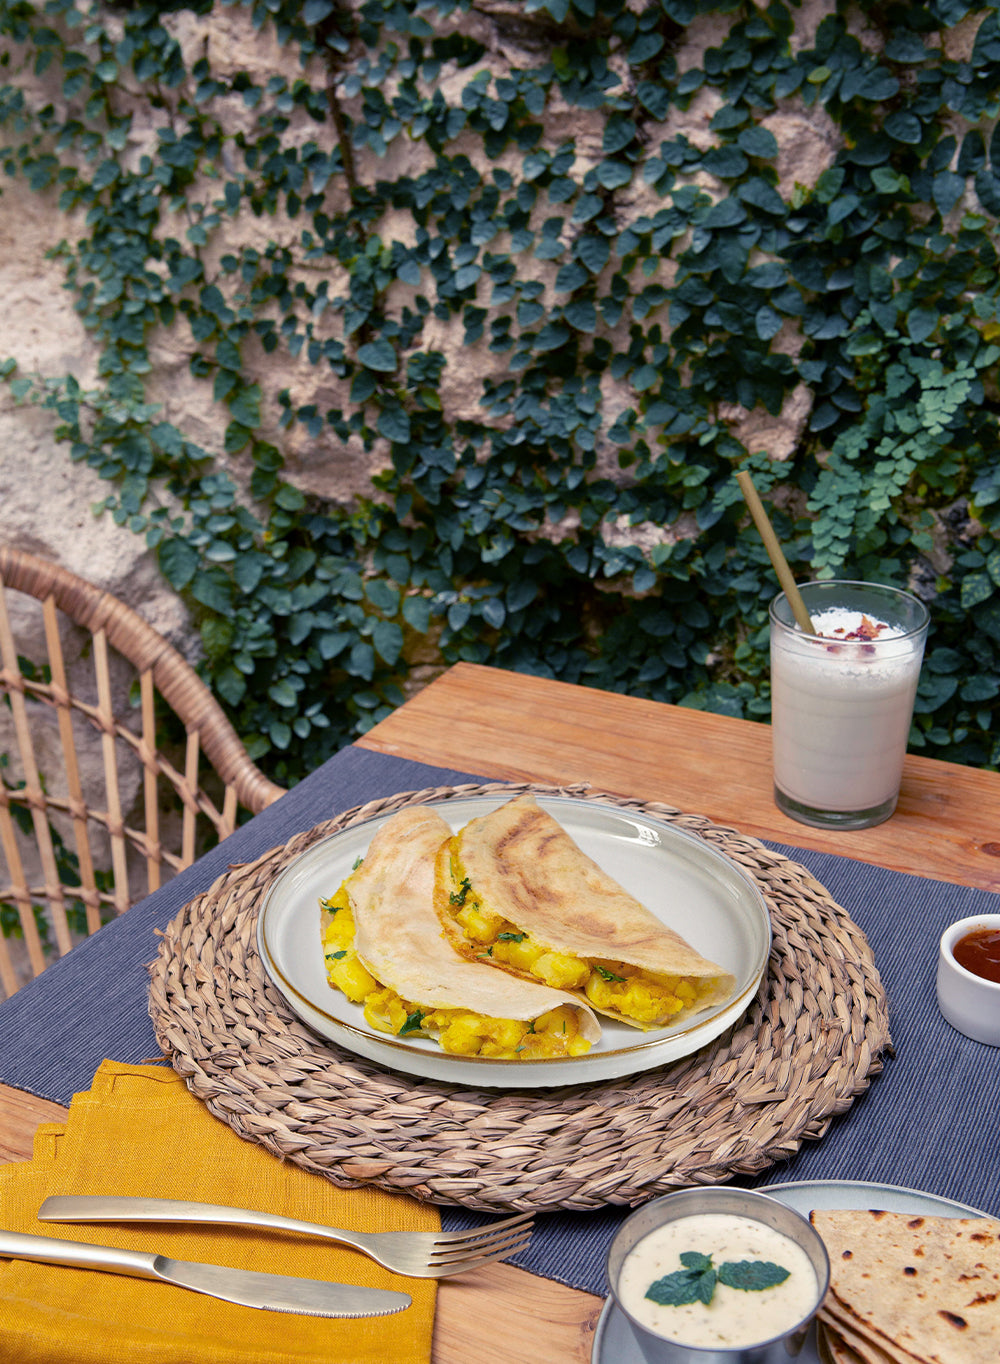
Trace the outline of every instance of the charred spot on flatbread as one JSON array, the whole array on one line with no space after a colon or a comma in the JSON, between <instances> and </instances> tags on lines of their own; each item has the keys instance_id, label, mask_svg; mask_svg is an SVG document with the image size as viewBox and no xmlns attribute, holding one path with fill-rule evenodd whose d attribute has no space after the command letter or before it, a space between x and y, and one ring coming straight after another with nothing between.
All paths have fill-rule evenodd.
<instances>
[{"instance_id":1,"label":"charred spot on flatbread","mask_svg":"<svg viewBox=\"0 0 1000 1364\"><path fill-rule=\"evenodd\" d=\"M836 1364L972 1364L998 1364L1000 1348L1000 1224L977 1218L945 1218L866 1211L815 1210L809 1217L827 1245L831 1266L830 1290L818 1314L822 1330L829 1332L832 1349L827 1351ZM983 1247L997 1248L996 1257Z\"/></svg>"}]
</instances>

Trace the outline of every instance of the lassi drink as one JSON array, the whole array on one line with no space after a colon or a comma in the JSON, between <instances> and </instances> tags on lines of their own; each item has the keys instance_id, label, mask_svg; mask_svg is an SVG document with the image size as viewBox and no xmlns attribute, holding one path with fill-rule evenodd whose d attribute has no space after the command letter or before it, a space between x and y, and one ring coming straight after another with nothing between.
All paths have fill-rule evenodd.
<instances>
[{"instance_id":1,"label":"lassi drink","mask_svg":"<svg viewBox=\"0 0 1000 1364\"><path fill-rule=\"evenodd\" d=\"M846 828L868 826L890 817L897 800L929 618L925 607L910 595L871 583L809 583L801 590L816 633L808 636L797 626L784 593L771 606L772 739L776 803L786 812L805 823Z\"/></svg>"}]
</instances>

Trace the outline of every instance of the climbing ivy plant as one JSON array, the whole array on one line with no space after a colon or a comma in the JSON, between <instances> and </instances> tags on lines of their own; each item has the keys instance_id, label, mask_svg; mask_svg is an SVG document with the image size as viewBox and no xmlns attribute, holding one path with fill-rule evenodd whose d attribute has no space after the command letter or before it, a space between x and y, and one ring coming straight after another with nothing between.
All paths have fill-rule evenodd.
<instances>
[{"instance_id":1,"label":"climbing ivy plant","mask_svg":"<svg viewBox=\"0 0 1000 1364\"><path fill-rule=\"evenodd\" d=\"M287 0L99 5L0 3L5 83L0 91L3 166L66 213L65 280L97 349L96 379L23 373L12 355L2 370L16 398L51 410L70 454L108 481L99 510L144 536L201 627L205 674L264 767L288 782L398 704L418 650L761 719L769 712L765 606L775 587L763 547L747 523L733 471L751 469L799 576L868 577L913 588L929 601L934 622L911 741L937 757L993 765L1000 755L1000 471L998 464L1000 41L998 8L948 0L856 6L833 0L814 34L796 3L725 0L526 0L506 62L487 50L472 0ZM347 448L383 457L382 469L347 507L299 490L285 461L289 444L306 436L336 461ZM210 443L155 401L153 343L167 333L227 415ZM793 109L827 120L835 153L815 184L785 184L770 116ZM194 23L241 16L289 55L288 70L267 75L212 62L213 45L191 40ZM805 397L809 420L784 461L740 437L745 412L777 415ZM267 375L307 365L313 395L268 390ZM456 413L447 396L481 364L475 402ZM709 22L717 41L684 47Z\"/></svg>"}]
</instances>

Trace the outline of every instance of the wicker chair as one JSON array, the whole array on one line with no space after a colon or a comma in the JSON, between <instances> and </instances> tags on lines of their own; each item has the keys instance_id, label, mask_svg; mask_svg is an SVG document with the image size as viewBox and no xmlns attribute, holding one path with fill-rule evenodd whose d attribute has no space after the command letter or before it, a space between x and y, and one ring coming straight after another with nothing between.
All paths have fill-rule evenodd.
<instances>
[{"instance_id":1,"label":"wicker chair","mask_svg":"<svg viewBox=\"0 0 1000 1364\"><path fill-rule=\"evenodd\" d=\"M63 954L110 915L119 914L192 861L209 842L233 830L239 806L255 814L284 793L257 769L217 702L181 655L152 627L117 598L52 563L0 545L0 910L5 931L0 933L0 999L43 970L51 953ZM21 657L12 626L12 615L23 629Z\"/></svg>"}]
</instances>

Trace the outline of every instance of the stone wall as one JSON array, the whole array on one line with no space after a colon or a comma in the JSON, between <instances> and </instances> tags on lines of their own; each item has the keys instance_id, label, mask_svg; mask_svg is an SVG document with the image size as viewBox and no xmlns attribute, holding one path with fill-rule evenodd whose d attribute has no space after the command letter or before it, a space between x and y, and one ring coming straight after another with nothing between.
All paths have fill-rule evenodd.
<instances>
[{"instance_id":1,"label":"stone wall","mask_svg":"<svg viewBox=\"0 0 1000 1364\"><path fill-rule=\"evenodd\" d=\"M184 609L163 582L141 538L89 510L107 491L93 470L70 462L66 448L55 443L51 416L14 403L8 391L0 387L0 526L4 540L52 558L122 596L189 654L198 648L186 626ZM37 195L22 180L7 179L0 197L0 284L6 304L2 355L16 358L21 369L52 377L73 372L84 386L94 380L97 356L64 285L63 263L48 256L63 238L73 240L83 226L59 212L54 194ZM267 397L265 437L281 445L291 481L310 493L345 504L369 489L369 480L388 458L384 443L366 451L359 440L339 441L328 431L311 438L301 426L280 430L275 394L287 388L295 403L316 401L322 409L345 402L345 391L306 362L262 354L253 361ZM294 79L298 65L267 31L255 32L246 9L219 7L208 19L186 14L166 16L191 61L203 51L222 75L244 69L257 79L282 70ZM483 42L489 53L480 65L494 74L543 61L553 33L548 16L512 0L482 0L440 22L444 31L457 24ZM177 336L165 330L151 339L151 395L163 403L164 414L206 449L219 449L226 418L225 407L212 401L210 387L191 378ZM794 96L764 121L780 143L777 167L782 193L813 183L837 153L836 132L821 106L808 109ZM441 398L448 420L482 415L478 405L484 379L502 377L505 360L481 344L463 348L460 324L430 320L421 344L463 362L448 365ZM740 440L781 460L794 449L812 406L808 389L795 389L779 417L726 404L720 413ZM545 146L574 141L579 175L599 157L599 118L553 101L545 115ZM650 146L681 132L701 147L713 141L707 125L720 100L708 90L684 111L647 130ZM359 181L390 177L402 166L416 174L422 149L399 137L382 160L366 149L354 158ZM701 62L706 49L725 40L728 16L705 16L691 24L676 55L681 71ZM129 161L143 154L163 116L136 98L132 136L122 156ZM820 21L836 9L833 0L805 0L796 14L795 46L810 46ZM265 216L240 222L241 239L256 231L264 248L269 240L294 240L299 227ZM444 69L437 86L446 99L458 101L477 68ZM648 545L671 533L668 528L622 526L616 531L625 542ZM386 242L411 227L409 221L388 219L380 232ZM597 472L622 478L609 446ZM482 158L481 143L471 138L451 150ZM41 81L41 93L58 101L58 80ZM221 458L239 482L246 474L239 461ZM798 339L791 328L777 343L794 351ZM249 116L233 102L231 131ZM302 119L301 138L317 137L316 125ZM867 35L862 6L855 16L856 32ZM14 78L35 89L39 78L26 74ZM630 395L623 391L608 410L627 405ZM956 28L949 41L961 45L962 31ZM217 256L226 248L222 238L211 248ZM638 203L623 205L623 212L642 211ZM624 65L620 76L626 86L631 76Z\"/></svg>"}]
</instances>

